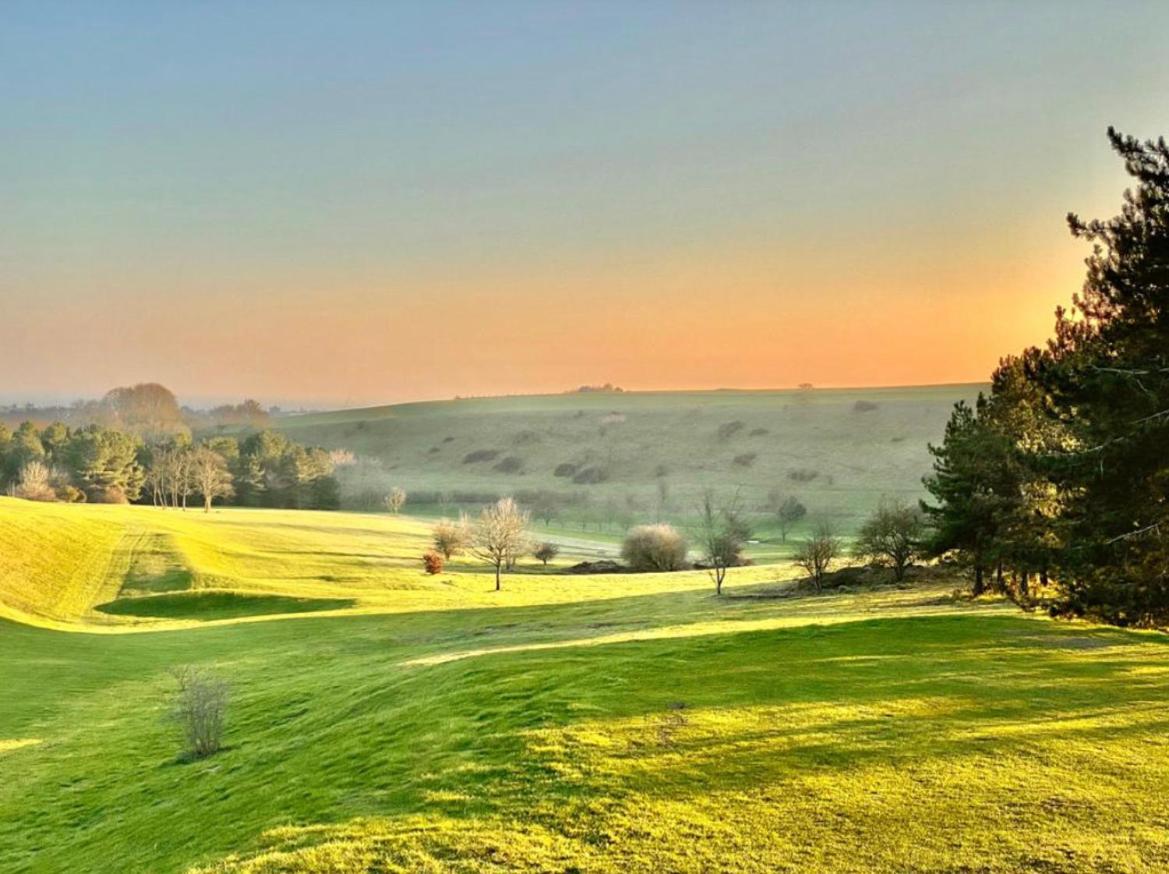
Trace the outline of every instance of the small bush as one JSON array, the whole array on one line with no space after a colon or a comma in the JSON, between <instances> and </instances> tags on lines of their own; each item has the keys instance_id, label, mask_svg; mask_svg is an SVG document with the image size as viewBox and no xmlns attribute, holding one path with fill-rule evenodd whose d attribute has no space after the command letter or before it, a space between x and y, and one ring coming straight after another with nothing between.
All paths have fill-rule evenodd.
<instances>
[{"instance_id":1,"label":"small bush","mask_svg":"<svg viewBox=\"0 0 1169 874\"><path fill-rule=\"evenodd\" d=\"M540 441L540 435L534 430L527 429L521 431L514 435L512 442L514 446L522 446Z\"/></svg>"},{"instance_id":2,"label":"small bush","mask_svg":"<svg viewBox=\"0 0 1169 874\"><path fill-rule=\"evenodd\" d=\"M757 457L757 453L751 452L737 455L734 457L733 462L736 466L748 467L752 466Z\"/></svg>"},{"instance_id":3,"label":"small bush","mask_svg":"<svg viewBox=\"0 0 1169 874\"><path fill-rule=\"evenodd\" d=\"M471 530L467 519L463 516L457 523L448 519L442 519L435 525L432 534L432 540L434 547L445 560L469 547L471 540Z\"/></svg>"},{"instance_id":4,"label":"small bush","mask_svg":"<svg viewBox=\"0 0 1169 874\"><path fill-rule=\"evenodd\" d=\"M471 464L491 461L498 457L500 451L494 450L479 449L471 452L464 456L463 461L464 464Z\"/></svg>"},{"instance_id":5,"label":"small bush","mask_svg":"<svg viewBox=\"0 0 1169 874\"><path fill-rule=\"evenodd\" d=\"M795 469L788 472L788 478L793 481L803 483L810 482L818 478L820 475L818 471L810 469Z\"/></svg>"},{"instance_id":6,"label":"small bush","mask_svg":"<svg viewBox=\"0 0 1169 874\"><path fill-rule=\"evenodd\" d=\"M878 409L879 405L874 402L863 400L857 400L853 406L853 412L862 413L874 411Z\"/></svg>"},{"instance_id":7,"label":"small bush","mask_svg":"<svg viewBox=\"0 0 1169 874\"><path fill-rule=\"evenodd\" d=\"M621 553L622 557L633 569L641 571L674 571L682 569L685 565L688 548L685 540L678 531L668 524L659 524L638 526L630 531L623 542Z\"/></svg>"},{"instance_id":8,"label":"small bush","mask_svg":"<svg viewBox=\"0 0 1169 874\"><path fill-rule=\"evenodd\" d=\"M764 436L770 433L768 428L760 427L756 427L749 432L749 436L754 437Z\"/></svg>"},{"instance_id":9,"label":"small bush","mask_svg":"<svg viewBox=\"0 0 1169 874\"><path fill-rule=\"evenodd\" d=\"M573 482L577 484L597 484L605 482L608 478L607 472L602 468L595 466L591 466L577 472L573 477Z\"/></svg>"},{"instance_id":10,"label":"small bush","mask_svg":"<svg viewBox=\"0 0 1169 874\"><path fill-rule=\"evenodd\" d=\"M718 438L723 441L728 440L745 427L745 423L740 420L730 421L719 426L718 431Z\"/></svg>"},{"instance_id":11,"label":"small bush","mask_svg":"<svg viewBox=\"0 0 1169 874\"><path fill-rule=\"evenodd\" d=\"M578 470L578 465L573 463L560 463L554 470L554 476L562 478L571 477L575 476Z\"/></svg>"},{"instance_id":12,"label":"small bush","mask_svg":"<svg viewBox=\"0 0 1169 874\"><path fill-rule=\"evenodd\" d=\"M498 472L510 474L518 473L522 471L524 467L523 460L517 456L507 456L495 465L493 469Z\"/></svg>"},{"instance_id":13,"label":"small bush","mask_svg":"<svg viewBox=\"0 0 1169 874\"><path fill-rule=\"evenodd\" d=\"M184 666L171 670L178 687L174 696L169 718L181 727L185 743L184 754L191 759L200 759L212 755L221 748L225 726L229 689L224 681L198 667Z\"/></svg>"},{"instance_id":14,"label":"small bush","mask_svg":"<svg viewBox=\"0 0 1169 874\"><path fill-rule=\"evenodd\" d=\"M442 572L444 567L444 558L442 554L434 550L430 550L423 554L422 559L426 573L432 575L436 575Z\"/></svg>"}]
</instances>

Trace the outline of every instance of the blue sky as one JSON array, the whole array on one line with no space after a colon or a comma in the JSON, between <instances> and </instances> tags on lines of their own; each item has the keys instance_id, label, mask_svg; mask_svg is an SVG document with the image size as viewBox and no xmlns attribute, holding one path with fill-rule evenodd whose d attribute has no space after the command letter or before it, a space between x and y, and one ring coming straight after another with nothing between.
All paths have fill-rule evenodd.
<instances>
[{"instance_id":1,"label":"blue sky","mask_svg":"<svg viewBox=\"0 0 1169 874\"><path fill-rule=\"evenodd\" d=\"M189 397L246 394L338 402L561 387L605 379L640 386L823 383L974 379L1020 342L1037 342L1040 320L1073 291L1079 256L1061 224L1066 210L1114 211L1124 179L1102 136L1108 123L1142 136L1169 130L1169 65L1164 64L1169 3L1025 3L51 3L5 3L0 36L0 304L8 342L0 345L0 397L32 393L89 394L132 379L162 379ZM846 324L812 352L785 335L786 313L804 320L813 300L822 319L864 319L917 301L946 313L980 288L1005 324L949 333L927 355L887 361L887 348L873 348L868 369ZM743 356L692 349L696 323L727 339L739 336L727 304L766 326ZM441 309L460 360L417 338L384 349L386 335L423 334L419 321ZM632 349L622 315L661 319L649 344ZM53 336L89 328L93 354L62 350ZM895 341L919 349L928 341L907 328ZM1004 288L1021 309L1001 313ZM296 350L315 347L311 372Z\"/></svg>"}]
</instances>

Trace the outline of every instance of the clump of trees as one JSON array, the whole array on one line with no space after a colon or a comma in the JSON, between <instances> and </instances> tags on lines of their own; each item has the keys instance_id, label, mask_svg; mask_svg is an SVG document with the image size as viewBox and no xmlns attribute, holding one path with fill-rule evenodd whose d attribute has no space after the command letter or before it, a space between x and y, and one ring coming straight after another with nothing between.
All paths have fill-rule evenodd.
<instances>
[{"instance_id":1,"label":"clump of trees","mask_svg":"<svg viewBox=\"0 0 1169 874\"><path fill-rule=\"evenodd\" d=\"M272 431L259 432L241 440L223 435L195 443L182 432L145 439L138 434L94 424L74 428L57 422L40 429L28 421L12 431L0 423L0 488L9 494L40 500L83 501L104 503L149 502L157 506L186 507L193 496L201 499L206 510L216 501L231 501L244 506L332 509L338 506L339 492L330 457L324 449L303 447ZM164 420L158 416L133 419L156 424Z\"/></svg>"},{"instance_id":2,"label":"clump of trees","mask_svg":"<svg viewBox=\"0 0 1169 874\"><path fill-rule=\"evenodd\" d=\"M805 571L818 591L822 590L824 578L832 564L841 553L841 544L829 524L823 523L808 537L799 544L793 560L796 565Z\"/></svg>"},{"instance_id":3,"label":"clump of trees","mask_svg":"<svg viewBox=\"0 0 1169 874\"><path fill-rule=\"evenodd\" d=\"M878 508L861 526L854 547L854 555L859 559L891 568L896 581L903 580L907 569L920 554L925 527L923 513L919 508L900 501L884 500Z\"/></svg>"},{"instance_id":4,"label":"clump of trees","mask_svg":"<svg viewBox=\"0 0 1169 874\"><path fill-rule=\"evenodd\" d=\"M1084 285L1069 310L1057 309L1054 336L1047 345L1004 358L993 375L990 393L954 408L941 445L931 448L935 467L924 483L932 498L923 508L932 526L931 553L955 558L973 570L975 593L994 588L1029 605L1048 599L1053 612L1093 616L1120 624L1154 625L1169 622L1169 347L1169 148L1164 139L1142 142L1109 129L1109 138L1134 183L1116 217L1091 222L1069 215L1072 235L1092 243Z\"/></svg>"},{"instance_id":5,"label":"clump of trees","mask_svg":"<svg viewBox=\"0 0 1169 874\"><path fill-rule=\"evenodd\" d=\"M635 571L660 572L681 570L685 566L688 549L688 545L684 537L671 525L663 523L640 525L629 531L622 544L621 555L625 562Z\"/></svg>"}]
</instances>

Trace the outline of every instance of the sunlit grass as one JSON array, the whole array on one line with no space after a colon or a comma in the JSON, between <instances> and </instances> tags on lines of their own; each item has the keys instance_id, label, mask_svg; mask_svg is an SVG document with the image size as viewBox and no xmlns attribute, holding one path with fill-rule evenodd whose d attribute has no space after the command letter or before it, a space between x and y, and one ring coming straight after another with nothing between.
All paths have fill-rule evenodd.
<instances>
[{"instance_id":1,"label":"sunlit grass","mask_svg":"<svg viewBox=\"0 0 1169 874\"><path fill-rule=\"evenodd\" d=\"M716 598L704 573L575 577L533 572L509 576L498 595L486 571L468 562L430 579L415 560L428 529L411 519L260 511L182 514L145 508L49 507L2 500L0 522L9 549L0 554L0 598L9 612L72 632L0 622L0 871L184 871L195 865L217 872L522 871L1161 871L1169 867L1169 648L1160 635L1054 622L1017 613L1008 605L951 598L952 582L792 597L785 566L733 570L728 597ZM230 681L232 697L226 750L200 763L182 763L174 729L163 720L171 666L199 663ZM233 608L338 598L354 603L323 613L243 615ZM112 600L179 605L167 616L105 616L94 608ZM190 610L190 604L226 593L225 609ZM26 541L48 554L24 555Z\"/></svg>"}]
</instances>

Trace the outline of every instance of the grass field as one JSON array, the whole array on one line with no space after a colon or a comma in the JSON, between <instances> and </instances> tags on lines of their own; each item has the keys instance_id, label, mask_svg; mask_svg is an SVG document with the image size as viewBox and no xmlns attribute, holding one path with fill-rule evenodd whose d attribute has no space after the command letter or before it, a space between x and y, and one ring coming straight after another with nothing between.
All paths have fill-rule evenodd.
<instances>
[{"instance_id":1,"label":"grass field","mask_svg":"<svg viewBox=\"0 0 1169 874\"><path fill-rule=\"evenodd\" d=\"M49 506L0 500L0 870L177 872L596 871L1154 872L1169 869L1169 647L1164 636L1056 622L953 595L954 582L926 576L912 585L813 595L795 591L783 564L734 569L721 600L703 573L574 577L523 567L495 594L486 569L458 560L439 577L426 577L417 561L428 531L423 522L368 515L234 510L205 514L126 507ZM174 728L163 720L172 665L202 664L230 681L233 695L225 750L202 762L183 762Z\"/></svg>"},{"instance_id":2,"label":"grass field","mask_svg":"<svg viewBox=\"0 0 1169 874\"><path fill-rule=\"evenodd\" d=\"M347 505L374 505L396 484L413 494L412 512L443 512L434 502L457 503L460 496L549 493L562 502L559 524L573 530L618 530L635 521L662 516L683 523L694 514L703 489L739 494L748 511L761 509L771 488L798 497L810 510L805 526L828 519L846 533L885 496L914 500L923 495L920 479L931 467L926 444L940 440L953 403L976 395L979 385L952 385L858 390L592 393L476 399L410 404L290 417L277 420L277 427L299 441L353 452L359 463L341 471ZM764 538L773 534L771 520L760 514L756 524ZM555 475L561 465L572 465L573 474Z\"/></svg>"}]
</instances>

